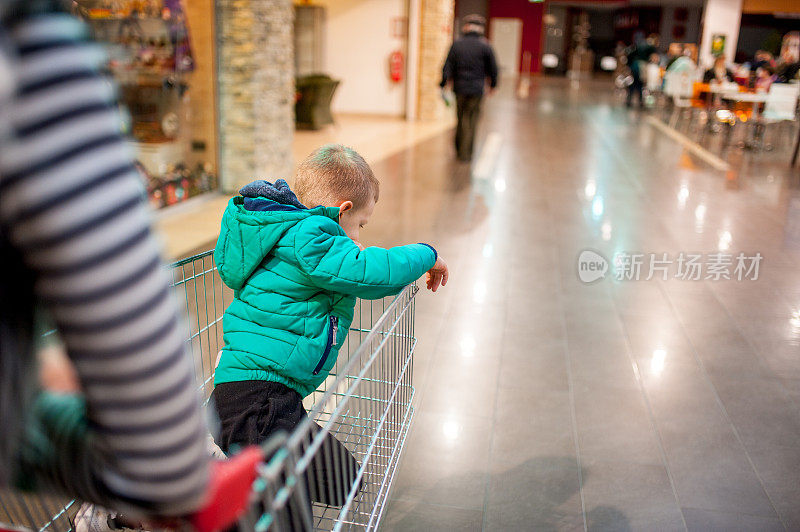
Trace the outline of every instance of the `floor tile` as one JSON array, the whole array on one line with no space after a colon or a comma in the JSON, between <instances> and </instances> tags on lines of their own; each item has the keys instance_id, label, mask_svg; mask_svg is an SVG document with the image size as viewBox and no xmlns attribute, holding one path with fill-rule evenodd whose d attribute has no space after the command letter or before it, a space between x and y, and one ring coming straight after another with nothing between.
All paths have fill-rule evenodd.
<instances>
[{"instance_id":1,"label":"floor tile","mask_svg":"<svg viewBox=\"0 0 800 532\"><path fill-rule=\"evenodd\" d=\"M633 366L627 352L625 341L621 334L617 337L602 335L588 334L584 336L570 336L567 343L570 373L573 379L588 382L594 381L601 385L638 388Z\"/></svg>"},{"instance_id":2,"label":"floor tile","mask_svg":"<svg viewBox=\"0 0 800 532\"><path fill-rule=\"evenodd\" d=\"M661 465L663 461L658 444L658 439L645 403L640 391L635 388L604 386L590 381L576 380L574 384L575 410L579 446L582 459L593 461L628 462L643 464Z\"/></svg>"},{"instance_id":3,"label":"floor tile","mask_svg":"<svg viewBox=\"0 0 800 532\"><path fill-rule=\"evenodd\" d=\"M800 412L785 393L772 380L749 378L751 379L730 379L713 377L712 381L726 409L729 416L746 446L756 445L764 441L765 435L769 435L769 444L790 447L800 441Z\"/></svg>"},{"instance_id":4,"label":"floor tile","mask_svg":"<svg viewBox=\"0 0 800 532\"><path fill-rule=\"evenodd\" d=\"M492 433L491 458L493 462L525 461L549 455L575 456L576 452L570 410L570 399L567 391L556 391L546 388L528 387L530 388L500 388L498 392L498 402Z\"/></svg>"},{"instance_id":5,"label":"floor tile","mask_svg":"<svg viewBox=\"0 0 800 532\"><path fill-rule=\"evenodd\" d=\"M721 431L704 431L699 427L686 432L675 432L662 428L661 435L670 469L681 504L692 504L701 508L723 512L740 512L767 518L778 518L756 473L748 460L745 450L736 441L732 434Z\"/></svg>"},{"instance_id":6,"label":"floor tile","mask_svg":"<svg viewBox=\"0 0 800 532\"><path fill-rule=\"evenodd\" d=\"M620 462L583 461L583 491L587 515L588 530L685 530L684 523L664 466L658 465L648 465Z\"/></svg>"},{"instance_id":7,"label":"floor tile","mask_svg":"<svg viewBox=\"0 0 800 532\"><path fill-rule=\"evenodd\" d=\"M555 390L566 390L568 386L568 375L567 362L565 353L566 345L561 343L525 345L519 346L510 342L504 345L503 353L500 363L499 386L513 388L545 388Z\"/></svg>"},{"instance_id":8,"label":"floor tile","mask_svg":"<svg viewBox=\"0 0 800 532\"><path fill-rule=\"evenodd\" d=\"M417 414L395 482L393 493L398 498L434 504L454 506L479 510L483 508L489 461L490 436L485 419L472 417L457 411L445 415L421 412Z\"/></svg>"},{"instance_id":9,"label":"floor tile","mask_svg":"<svg viewBox=\"0 0 800 532\"><path fill-rule=\"evenodd\" d=\"M473 351L467 348L455 353L440 350L435 356L430 369L428 382L419 408L424 412L446 414L452 412L467 413L472 416L478 416L489 418L493 415L497 390L497 379L500 363L499 358L487 357L486 353Z\"/></svg>"},{"instance_id":10,"label":"floor tile","mask_svg":"<svg viewBox=\"0 0 800 532\"><path fill-rule=\"evenodd\" d=\"M503 462L493 465L489 488L486 512L488 530L574 530L583 527L577 464L574 457L569 455L563 456L542 456L517 463L513 462Z\"/></svg>"},{"instance_id":11,"label":"floor tile","mask_svg":"<svg viewBox=\"0 0 800 532\"><path fill-rule=\"evenodd\" d=\"M483 528L483 511L428 504L416 501L411 501L395 498L389 504L380 526L381 530L400 532L427 532L435 530L456 530L468 532L480 532Z\"/></svg>"},{"instance_id":12,"label":"floor tile","mask_svg":"<svg viewBox=\"0 0 800 532\"><path fill-rule=\"evenodd\" d=\"M770 519L731 512L720 512L691 508L682 508L687 527L690 532L752 532L781 531L786 530L778 519Z\"/></svg>"},{"instance_id":13,"label":"floor tile","mask_svg":"<svg viewBox=\"0 0 800 532\"><path fill-rule=\"evenodd\" d=\"M797 473L800 469L800 449L795 445L787 447L778 446L762 441L748 449L756 470L763 482L767 493L776 509L778 514L789 530L800 530L800 484Z\"/></svg>"}]
</instances>

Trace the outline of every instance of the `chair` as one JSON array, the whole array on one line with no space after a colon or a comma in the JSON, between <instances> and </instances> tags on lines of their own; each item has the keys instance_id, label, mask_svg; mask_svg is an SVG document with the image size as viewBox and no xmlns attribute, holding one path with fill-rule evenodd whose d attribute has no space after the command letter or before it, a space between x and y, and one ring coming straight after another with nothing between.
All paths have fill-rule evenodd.
<instances>
[{"instance_id":1,"label":"chair","mask_svg":"<svg viewBox=\"0 0 800 532\"><path fill-rule=\"evenodd\" d=\"M756 126L760 131L764 138L767 126L777 124L779 128L784 124L796 122L796 117L797 103L800 96L800 85L796 84L783 84L773 83L770 87L765 104L764 110ZM771 149L772 145L767 143L765 149Z\"/></svg>"},{"instance_id":2,"label":"chair","mask_svg":"<svg viewBox=\"0 0 800 532\"><path fill-rule=\"evenodd\" d=\"M800 85L796 84L782 84L774 83L770 87L764 111L762 115L763 120L767 122L794 121L796 118L796 110L798 98L800 95Z\"/></svg>"},{"instance_id":3,"label":"chair","mask_svg":"<svg viewBox=\"0 0 800 532\"><path fill-rule=\"evenodd\" d=\"M709 106L709 101L711 93L711 89L709 83L697 82L693 82L692 87L691 106L698 109L706 110Z\"/></svg>"},{"instance_id":4,"label":"chair","mask_svg":"<svg viewBox=\"0 0 800 532\"><path fill-rule=\"evenodd\" d=\"M709 112L711 108L711 89L709 84L703 82L695 81L692 83L691 96L689 100L691 111L691 118L689 126L691 128L695 115L695 110L697 110L697 114L701 126L708 122Z\"/></svg>"},{"instance_id":5,"label":"chair","mask_svg":"<svg viewBox=\"0 0 800 532\"><path fill-rule=\"evenodd\" d=\"M692 116L692 105L691 98L693 94L693 79L696 74L692 71L671 72L669 70L665 76L664 87L663 93L672 100L673 108L669 123L672 128L676 127L678 121L687 108L690 112L690 124Z\"/></svg>"}]
</instances>

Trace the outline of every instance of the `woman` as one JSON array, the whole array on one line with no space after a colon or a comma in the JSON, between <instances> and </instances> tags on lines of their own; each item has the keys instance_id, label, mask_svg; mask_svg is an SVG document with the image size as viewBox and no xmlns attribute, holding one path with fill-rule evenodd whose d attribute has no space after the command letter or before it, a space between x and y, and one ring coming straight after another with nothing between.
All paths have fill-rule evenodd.
<instances>
[{"instance_id":1,"label":"woman","mask_svg":"<svg viewBox=\"0 0 800 532\"><path fill-rule=\"evenodd\" d=\"M56 492L146 517L190 516L216 502L217 485L206 449L206 430L196 389L192 364L185 350L185 333L150 225L144 190L121 130L122 123L113 87L102 73L106 59L99 47L87 39L88 29L54 0L0 0L0 345L0 484L33 491ZM43 392L36 378L35 350L43 332L55 327L72 364L80 395L69 385L59 393ZM67 383L73 372L68 365L46 376L49 389Z\"/></svg>"},{"instance_id":2,"label":"woman","mask_svg":"<svg viewBox=\"0 0 800 532\"><path fill-rule=\"evenodd\" d=\"M732 71L726 67L726 61L724 56L720 55L715 58L714 65L705 72L703 78L703 83L711 83L712 81L717 83L730 82L734 82L734 75Z\"/></svg>"}]
</instances>

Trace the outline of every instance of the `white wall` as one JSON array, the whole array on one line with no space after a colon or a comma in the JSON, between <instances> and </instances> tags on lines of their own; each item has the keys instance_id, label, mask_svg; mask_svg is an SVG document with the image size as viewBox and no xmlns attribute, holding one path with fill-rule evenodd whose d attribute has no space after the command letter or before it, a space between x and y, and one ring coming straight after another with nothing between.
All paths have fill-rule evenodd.
<instances>
[{"instance_id":1,"label":"white wall","mask_svg":"<svg viewBox=\"0 0 800 532\"><path fill-rule=\"evenodd\" d=\"M403 116L405 112L406 79L399 83L392 82L389 77L389 56L395 50L400 49L408 60L406 38L393 38L392 21L397 17L407 17L407 0L321 0L313 3L327 8L324 54L324 71L341 82L333 101L333 112L358 113Z\"/></svg>"},{"instance_id":2,"label":"white wall","mask_svg":"<svg viewBox=\"0 0 800 532\"><path fill-rule=\"evenodd\" d=\"M725 54L728 63L732 62L737 48L737 43L740 26L743 0L707 0L704 11L702 36L699 61L701 66L710 67L713 63L713 57L711 53L711 39L714 34L726 34Z\"/></svg>"}]
</instances>

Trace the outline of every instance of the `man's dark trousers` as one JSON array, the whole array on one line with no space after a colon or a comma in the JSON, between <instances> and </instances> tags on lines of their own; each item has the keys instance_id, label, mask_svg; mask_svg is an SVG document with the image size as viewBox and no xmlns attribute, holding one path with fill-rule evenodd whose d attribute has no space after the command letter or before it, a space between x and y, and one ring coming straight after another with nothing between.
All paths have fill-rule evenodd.
<instances>
[{"instance_id":1,"label":"man's dark trousers","mask_svg":"<svg viewBox=\"0 0 800 532\"><path fill-rule=\"evenodd\" d=\"M638 97L638 103L640 107L644 107L643 92L644 85L644 81L638 76L634 75L633 80L631 84L628 88L628 92L626 100L626 105L631 108L633 101L634 95Z\"/></svg>"},{"instance_id":2,"label":"man's dark trousers","mask_svg":"<svg viewBox=\"0 0 800 532\"><path fill-rule=\"evenodd\" d=\"M467 162L471 160L472 156L475 136L480 110L482 95L456 95L457 113L458 120L456 130L455 143L458 160Z\"/></svg>"}]
</instances>

